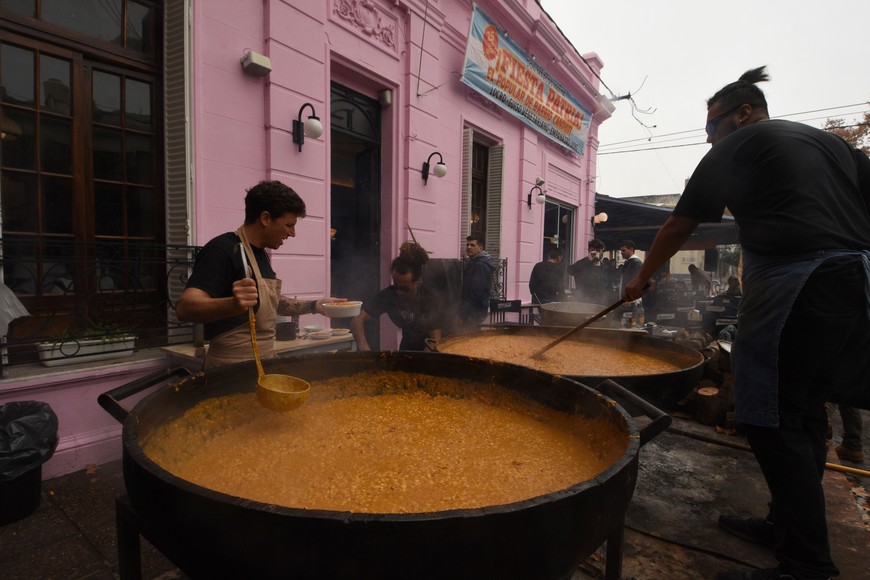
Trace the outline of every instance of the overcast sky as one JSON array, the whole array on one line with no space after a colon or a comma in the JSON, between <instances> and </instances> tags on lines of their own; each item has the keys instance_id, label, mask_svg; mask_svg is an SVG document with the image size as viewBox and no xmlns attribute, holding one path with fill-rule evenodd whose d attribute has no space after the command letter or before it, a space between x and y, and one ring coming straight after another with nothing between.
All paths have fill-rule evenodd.
<instances>
[{"instance_id":1,"label":"overcast sky","mask_svg":"<svg viewBox=\"0 0 870 580\"><path fill-rule=\"evenodd\" d=\"M827 118L836 117L853 122L870 107L870 0L831 0L811 3L792 0L735 0L715 3L696 0L602 0L598 3L579 0L540 0L542 5L581 55L595 51L604 63L602 94L632 95L637 108L636 117L651 129L646 129L633 118L631 101L617 101L614 115L600 126L597 192L615 197L678 193L703 155L709 150L703 130L706 112L706 99L747 70L766 64L772 81L758 85L767 97L771 117L781 117L821 127ZM615 153L629 148L647 150L634 153Z\"/></svg>"}]
</instances>

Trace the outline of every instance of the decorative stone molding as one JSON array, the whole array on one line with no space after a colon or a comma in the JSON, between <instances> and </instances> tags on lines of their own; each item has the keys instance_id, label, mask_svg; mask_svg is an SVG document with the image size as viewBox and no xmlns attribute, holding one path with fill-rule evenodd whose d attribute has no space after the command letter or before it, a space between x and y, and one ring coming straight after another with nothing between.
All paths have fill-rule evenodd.
<instances>
[{"instance_id":1,"label":"decorative stone molding","mask_svg":"<svg viewBox=\"0 0 870 580\"><path fill-rule=\"evenodd\" d=\"M372 0L334 0L333 13L338 17L336 21L353 30L371 41L377 41L382 49L387 49L391 54L396 54L398 49L397 42L397 31L398 25L396 17L375 4Z\"/></svg>"}]
</instances>

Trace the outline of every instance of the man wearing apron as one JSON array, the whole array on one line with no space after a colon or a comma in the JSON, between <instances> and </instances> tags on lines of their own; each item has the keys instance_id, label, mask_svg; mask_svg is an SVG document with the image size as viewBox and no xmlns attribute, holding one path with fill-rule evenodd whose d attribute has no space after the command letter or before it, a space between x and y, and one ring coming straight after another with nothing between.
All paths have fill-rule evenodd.
<instances>
[{"instance_id":1,"label":"man wearing apron","mask_svg":"<svg viewBox=\"0 0 870 580\"><path fill-rule=\"evenodd\" d=\"M176 308L179 321L204 323L204 335L209 344L204 363L206 369L253 359L250 338L248 308L253 307L255 312L257 337L261 358L274 357L276 315L288 316L323 312L322 303L330 299L311 301L291 300L281 295L281 282L272 268L266 249L277 250L288 237L294 237L297 220L306 216L305 204L295 191L278 181L264 181L248 190L245 200L245 223L234 232L225 233L209 241L197 255L195 266ZM251 270L244 271L241 253L245 251Z\"/></svg>"},{"instance_id":2,"label":"man wearing apron","mask_svg":"<svg viewBox=\"0 0 870 580\"><path fill-rule=\"evenodd\" d=\"M658 233L639 275L624 289L627 299L641 297L646 280L682 246L700 222L719 222L726 207L732 212L739 229L744 261L743 295L738 314L739 329L732 350L735 419L741 422L772 496L768 518L720 517L720 526L725 530L773 549L780 566L772 569L721 573L719 580L823 580L840 574L830 556L822 481L827 450L825 400L870 409L870 206L870 158L838 137L800 123L769 119L766 100L754 83L769 80L763 67L746 72L738 81L726 85L709 100L706 131L712 147L696 168L673 213Z\"/></svg>"}]
</instances>

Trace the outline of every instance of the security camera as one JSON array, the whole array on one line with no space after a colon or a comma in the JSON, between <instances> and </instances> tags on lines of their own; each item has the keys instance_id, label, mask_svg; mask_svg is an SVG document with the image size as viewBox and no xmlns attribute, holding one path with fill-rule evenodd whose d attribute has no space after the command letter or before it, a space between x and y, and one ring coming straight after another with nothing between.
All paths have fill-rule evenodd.
<instances>
[{"instance_id":1,"label":"security camera","mask_svg":"<svg viewBox=\"0 0 870 580\"><path fill-rule=\"evenodd\" d=\"M535 185L539 187L543 186L545 182L545 180L539 177L537 177L536 180Z\"/></svg>"}]
</instances>

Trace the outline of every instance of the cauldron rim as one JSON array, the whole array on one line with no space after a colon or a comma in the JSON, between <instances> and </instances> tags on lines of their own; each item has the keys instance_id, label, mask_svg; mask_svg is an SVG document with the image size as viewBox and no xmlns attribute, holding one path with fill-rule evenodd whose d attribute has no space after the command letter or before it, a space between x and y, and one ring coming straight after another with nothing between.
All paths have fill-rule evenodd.
<instances>
[{"instance_id":1,"label":"cauldron rim","mask_svg":"<svg viewBox=\"0 0 870 580\"><path fill-rule=\"evenodd\" d=\"M551 373L580 382L587 380L591 382L603 380L609 378L618 382L621 379L634 376L640 376L656 378L666 378L673 375L696 370L707 361L702 354L687 347L673 343L663 342L644 333L605 328L587 328L567 340L576 340L596 334L607 337L623 336L625 340L641 343L655 348L671 350L676 354L694 359L692 364L673 371L646 373L642 375L574 375L559 373ZM495 325L476 331L452 335L443 339L440 343L448 343L455 340L462 340L471 339L492 333L517 334L545 334L556 338L569 331L572 327L534 325L536 326L504 324L506 325ZM474 357L462 354L440 353L445 355L456 356L464 356L481 360L491 360L481 357Z\"/></svg>"},{"instance_id":2,"label":"cauldron rim","mask_svg":"<svg viewBox=\"0 0 870 580\"><path fill-rule=\"evenodd\" d=\"M477 364L485 363L489 366L513 369L528 374L535 374L551 382L564 382L589 392L589 396L603 400L607 408L621 417L627 429L625 449L618 458L601 472L590 478L563 489L513 502L475 508L460 508L430 512L384 513L305 509L266 503L231 495L190 482L161 467L145 453L138 441L139 414L167 389L179 391L218 370L248 370L253 377L257 375L254 361L238 363L203 372L157 390L139 401L124 422L122 434L123 452L148 472L185 492L201 496L208 499L278 516L287 516L357 523L376 522L419 522L504 514L525 510L573 496L600 485L631 466L637 460L640 446L639 432L635 421L616 401L567 375L558 375L518 365L485 359L436 353L392 351L376 352L343 352L330 355L340 358L366 358L425 357L467 359ZM301 355L293 358L299 362L323 358L323 353ZM279 359L263 361L265 369L277 365Z\"/></svg>"}]
</instances>

